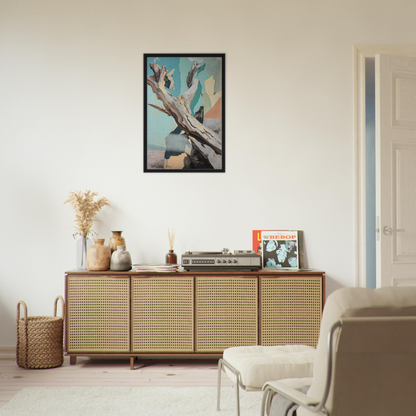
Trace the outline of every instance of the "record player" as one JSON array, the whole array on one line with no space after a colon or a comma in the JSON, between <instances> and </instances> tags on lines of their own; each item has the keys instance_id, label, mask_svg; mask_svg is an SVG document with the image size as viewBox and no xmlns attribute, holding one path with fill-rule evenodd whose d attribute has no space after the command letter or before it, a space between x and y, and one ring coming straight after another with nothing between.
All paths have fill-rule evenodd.
<instances>
[{"instance_id":1,"label":"record player","mask_svg":"<svg viewBox=\"0 0 416 416\"><path fill-rule=\"evenodd\" d=\"M228 249L224 249L220 252L212 252L188 251L183 254L181 264L184 269L190 271L221 271L225 270L250 271L258 270L261 266L261 256L257 254L252 250L235 250L234 253L230 253Z\"/></svg>"}]
</instances>

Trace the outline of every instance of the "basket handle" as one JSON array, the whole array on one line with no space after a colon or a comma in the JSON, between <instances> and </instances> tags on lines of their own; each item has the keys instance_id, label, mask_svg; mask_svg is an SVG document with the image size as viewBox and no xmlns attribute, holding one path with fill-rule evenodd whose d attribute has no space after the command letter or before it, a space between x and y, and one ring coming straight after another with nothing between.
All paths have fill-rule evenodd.
<instances>
[{"instance_id":1,"label":"basket handle","mask_svg":"<svg viewBox=\"0 0 416 416\"><path fill-rule=\"evenodd\" d=\"M17 305L17 333L16 354L16 358L18 365L22 367L27 368L27 346L28 342L27 329L27 306L24 301L20 300ZM23 325L23 339L20 339L19 332L20 310L20 305L22 305L24 310ZM19 362L19 356L21 347L24 352L23 358L24 362Z\"/></svg>"},{"instance_id":2,"label":"basket handle","mask_svg":"<svg viewBox=\"0 0 416 416\"><path fill-rule=\"evenodd\" d=\"M57 305L59 300L61 300L62 308L62 317L64 320L65 316L65 302L62 296L58 295L55 300L54 305L54 315L52 316L56 317L57 315Z\"/></svg>"},{"instance_id":3,"label":"basket handle","mask_svg":"<svg viewBox=\"0 0 416 416\"><path fill-rule=\"evenodd\" d=\"M26 323L27 319L27 306L25 302L21 300L20 300L17 305L17 323L19 323L20 317L20 305L22 305L24 310L24 320Z\"/></svg>"}]
</instances>

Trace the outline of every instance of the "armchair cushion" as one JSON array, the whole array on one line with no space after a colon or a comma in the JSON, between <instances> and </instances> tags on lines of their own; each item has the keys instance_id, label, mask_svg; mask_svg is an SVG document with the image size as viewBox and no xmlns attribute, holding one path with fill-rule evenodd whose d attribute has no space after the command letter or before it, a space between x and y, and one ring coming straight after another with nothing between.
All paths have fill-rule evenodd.
<instances>
[{"instance_id":1,"label":"armchair cushion","mask_svg":"<svg viewBox=\"0 0 416 416\"><path fill-rule=\"evenodd\" d=\"M261 389L265 382L292 377L297 378L312 376L314 358L316 349L314 347L303 345L288 345L284 346L248 346L232 347L224 350L223 358L234 367L239 370L241 374L242 382L246 387L254 389ZM226 371L230 378L234 377L227 368Z\"/></svg>"}]
</instances>

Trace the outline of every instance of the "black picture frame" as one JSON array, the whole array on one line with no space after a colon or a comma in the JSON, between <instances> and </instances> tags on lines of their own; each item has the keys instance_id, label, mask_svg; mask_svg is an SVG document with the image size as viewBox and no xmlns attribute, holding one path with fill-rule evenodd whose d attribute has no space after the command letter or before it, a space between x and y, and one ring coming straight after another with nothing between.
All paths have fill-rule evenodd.
<instances>
[{"instance_id":1,"label":"black picture frame","mask_svg":"<svg viewBox=\"0 0 416 416\"><path fill-rule=\"evenodd\" d=\"M144 172L225 172L225 53L207 54L202 53L190 54L159 54L149 53L144 56Z\"/></svg>"}]
</instances>

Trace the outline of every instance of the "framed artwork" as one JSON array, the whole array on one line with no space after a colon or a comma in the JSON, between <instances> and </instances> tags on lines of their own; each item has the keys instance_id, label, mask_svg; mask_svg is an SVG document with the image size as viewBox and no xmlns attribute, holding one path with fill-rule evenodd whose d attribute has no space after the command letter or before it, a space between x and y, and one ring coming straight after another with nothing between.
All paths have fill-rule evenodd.
<instances>
[{"instance_id":1,"label":"framed artwork","mask_svg":"<svg viewBox=\"0 0 416 416\"><path fill-rule=\"evenodd\" d=\"M144 54L144 172L225 172L225 54Z\"/></svg>"}]
</instances>

